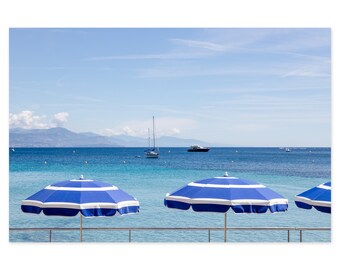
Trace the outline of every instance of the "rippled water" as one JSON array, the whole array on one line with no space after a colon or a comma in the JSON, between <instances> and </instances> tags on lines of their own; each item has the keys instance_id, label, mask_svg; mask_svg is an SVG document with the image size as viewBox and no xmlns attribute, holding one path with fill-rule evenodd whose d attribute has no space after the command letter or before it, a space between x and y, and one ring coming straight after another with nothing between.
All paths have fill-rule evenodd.
<instances>
[{"instance_id":1,"label":"rippled water","mask_svg":"<svg viewBox=\"0 0 340 270\"><path fill-rule=\"evenodd\" d=\"M212 148L208 153L188 153L185 148L160 148L161 154L159 159L145 159L142 148L18 148L10 152L10 228L63 227L79 227L79 217L48 217L42 214L38 215L22 213L20 209L21 201L51 183L77 178L82 174L87 178L112 183L140 200L140 213L133 215L83 219L83 227L114 227L119 228L134 227L223 227L225 215L217 213L197 213L190 210L184 211L164 208L163 200L166 193L173 191L189 182L216 176L222 176L226 170L230 175L254 180L269 187L290 200L288 212L275 214L238 214L228 211L228 226L233 227L331 227L331 215L312 210L305 210L297 208L294 203L294 195L331 179L331 148L294 148L289 152L276 148ZM131 240L135 242L206 242L208 238L208 231L132 231ZM287 242L287 231L230 231L228 235L228 241L237 242ZM84 231L83 240L89 242L125 242L129 240L128 231ZM10 234L10 241L48 241L50 235L45 231L12 232ZM68 242L79 241L79 231L53 231L53 241ZM331 240L329 232L312 231L303 233L303 241L327 242ZM210 231L211 242L223 242L223 231ZM299 232L291 231L291 241L299 241Z\"/></svg>"}]
</instances>

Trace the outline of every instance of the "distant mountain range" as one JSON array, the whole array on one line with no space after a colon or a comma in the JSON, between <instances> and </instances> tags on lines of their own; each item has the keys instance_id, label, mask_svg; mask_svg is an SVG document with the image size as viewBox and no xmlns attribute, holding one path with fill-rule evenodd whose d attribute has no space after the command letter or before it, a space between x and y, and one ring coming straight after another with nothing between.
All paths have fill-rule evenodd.
<instances>
[{"instance_id":1,"label":"distant mountain range","mask_svg":"<svg viewBox=\"0 0 340 270\"><path fill-rule=\"evenodd\" d=\"M26 129L18 128L10 129L9 136L9 146L12 147L148 147L148 139L138 137L123 135L105 136L96 134L91 132L81 133L73 132L67 129L58 127L59 128L41 129ZM189 147L190 145L197 144L204 146L212 146L212 144L203 141L192 139L184 139L176 137L163 136L156 139L157 145L159 147Z\"/></svg>"}]
</instances>

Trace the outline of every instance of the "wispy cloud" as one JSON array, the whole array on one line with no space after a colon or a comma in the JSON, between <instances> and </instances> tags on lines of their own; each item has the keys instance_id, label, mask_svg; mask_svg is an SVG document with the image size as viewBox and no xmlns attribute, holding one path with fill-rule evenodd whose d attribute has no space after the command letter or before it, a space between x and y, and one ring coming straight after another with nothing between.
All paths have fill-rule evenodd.
<instances>
[{"instance_id":1,"label":"wispy cloud","mask_svg":"<svg viewBox=\"0 0 340 270\"><path fill-rule=\"evenodd\" d=\"M194 65L188 65L176 66L171 65L165 66L152 68L148 68L137 70L137 77L142 78L160 78L183 77L208 76L218 76L241 75L270 75L281 76L287 73L288 70L280 68L265 67L261 68L257 67L252 68L250 67L228 67L214 67Z\"/></svg>"},{"instance_id":2,"label":"wispy cloud","mask_svg":"<svg viewBox=\"0 0 340 270\"><path fill-rule=\"evenodd\" d=\"M299 96L288 96L284 97L280 96L262 95L257 95L246 95L235 98L231 98L215 103L215 111L218 110L223 115L237 115L237 117L230 120L235 123L229 123L236 126L239 124L250 123L269 124L272 128L286 124L290 126L295 123L304 125L311 124L329 124L331 119L330 103L331 103L330 99L321 94L316 94L308 96L301 95Z\"/></svg>"},{"instance_id":3,"label":"wispy cloud","mask_svg":"<svg viewBox=\"0 0 340 270\"><path fill-rule=\"evenodd\" d=\"M305 91L311 92L315 92L328 90L328 86L320 86L310 85L291 87L283 87L280 85L276 85L271 87L265 86L260 86L262 87L251 85L247 86L241 87L217 88L213 88L202 90L201 93L212 94L239 94L266 93L264 92L272 93L293 92L297 93L298 92L307 92Z\"/></svg>"},{"instance_id":4,"label":"wispy cloud","mask_svg":"<svg viewBox=\"0 0 340 270\"><path fill-rule=\"evenodd\" d=\"M204 49L218 52L227 50L230 47L223 45L215 43L208 41L189 40L185 39L171 39L172 42L176 44L182 45L195 48Z\"/></svg>"},{"instance_id":5,"label":"wispy cloud","mask_svg":"<svg viewBox=\"0 0 340 270\"><path fill-rule=\"evenodd\" d=\"M72 70L76 71L87 70L91 71L92 70L105 71L109 71L112 69L108 67L93 67L75 66L32 66L11 66L10 69L13 70L47 70L47 71L51 70L52 71L59 70L63 71L64 70Z\"/></svg>"},{"instance_id":6,"label":"wispy cloud","mask_svg":"<svg viewBox=\"0 0 340 270\"><path fill-rule=\"evenodd\" d=\"M306 52L307 49L322 48L328 48L330 45L330 29L296 28L295 29L289 28L243 28L241 29L229 28L219 29L206 29L206 35L208 40L221 45L236 49L241 49L239 48L269 52L285 52L298 53Z\"/></svg>"},{"instance_id":7,"label":"wispy cloud","mask_svg":"<svg viewBox=\"0 0 340 270\"><path fill-rule=\"evenodd\" d=\"M288 77L330 77L331 75L330 76L329 66L317 65L316 64L312 66L310 65L301 67L288 72L282 75L283 78Z\"/></svg>"},{"instance_id":8,"label":"wispy cloud","mask_svg":"<svg viewBox=\"0 0 340 270\"><path fill-rule=\"evenodd\" d=\"M244 62L235 60L231 60L226 57L224 59L221 63L215 64L206 61L204 64L198 61L194 62L169 63L161 64L151 67L147 67L136 70L137 72L137 77L144 78L162 78L208 76L252 76L256 75L261 76L268 76L280 78L291 77L330 77L330 61L326 58L308 58L310 59L305 58L298 60L282 56L278 59L274 57L272 58L261 59L260 57L253 57L252 55L253 62L245 64ZM240 59L242 60L242 56L235 59Z\"/></svg>"},{"instance_id":9,"label":"wispy cloud","mask_svg":"<svg viewBox=\"0 0 340 270\"><path fill-rule=\"evenodd\" d=\"M190 59L206 57L210 56L210 55L206 53L190 52L180 52L176 53L168 52L170 53L153 54L149 54L117 55L106 56L90 57L85 59L85 61L99 61L118 60L165 60L186 59Z\"/></svg>"},{"instance_id":10,"label":"wispy cloud","mask_svg":"<svg viewBox=\"0 0 340 270\"><path fill-rule=\"evenodd\" d=\"M87 104L94 103L110 103L106 100L100 99L96 97L84 96L76 96L73 98L77 101L84 102ZM72 98L71 96L70 99Z\"/></svg>"}]
</instances>

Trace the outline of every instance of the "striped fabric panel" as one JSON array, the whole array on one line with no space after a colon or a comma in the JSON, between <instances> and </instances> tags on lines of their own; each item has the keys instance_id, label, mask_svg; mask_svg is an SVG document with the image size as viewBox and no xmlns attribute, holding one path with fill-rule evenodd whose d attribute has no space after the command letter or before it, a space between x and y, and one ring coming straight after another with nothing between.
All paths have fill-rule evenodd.
<instances>
[{"instance_id":1,"label":"striped fabric panel","mask_svg":"<svg viewBox=\"0 0 340 270\"><path fill-rule=\"evenodd\" d=\"M47 190L64 191L103 191L114 190L118 190L118 188L114 186L102 187L65 187L61 186L61 187L50 185L44 188Z\"/></svg>"},{"instance_id":2,"label":"striped fabric panel","mask_svg":"<svg viewBox=\"0 0 340 270\"><path fill-rule=\"evenodd\" d=\"M117 209L130 206L139 206L139 202L134 200L130 201L125 201L117 203L100 203L102 202L88 203L79 204L75 203L59 202L47 202L45 203L40 201L30 200L23 200L21 205L29 206L33 206L43 208L57 208L78 209L91 209L96 208L113 209Z\"/></svg>"},{"instance_id":3,"label":"striped fabric panel","mask_svg":"<svg viewBox=\"0 0 340 270\"><path fill-rule=\"evenodd\" d=\"M326 201L314 200L306 197L296 196L295 199L295 201L304 203L314 206L320 206L327 207L331 207L331 201Z\"/></svg>"},{"instance_id":4,"label":"striped fabric panel","mask_svg":"<svg viewBox=\"0 0 340 270\"><path fill-rule=\"evenodd\" d=\"M190 204L212 204L227 205L231 206L236 205L255 205L270 206L278 204L288 204L288 200L283 198L278 198L267 200L246 199L232 200L221 199L207 198L192 198L177 196L172 196L168 195L165 199L169 201L176 201L185 203Z\"/></svg>"},{"instance_id":5,"label":"striped fabric panel","mask_svg":"<svg viewBox=\"0 0 340 270\"><path fill-rule=\"evenodd\" d=\"M225 189L232 188L244 188L248 189L261 188L265 188L265 186L260 184L250 185L246 185L228 184L205 184L193 182L192 182L188 184L188 186L192 186L206 188L210 188L208 187L215 188L227 188Z\"/></svg>"}]
</instances>

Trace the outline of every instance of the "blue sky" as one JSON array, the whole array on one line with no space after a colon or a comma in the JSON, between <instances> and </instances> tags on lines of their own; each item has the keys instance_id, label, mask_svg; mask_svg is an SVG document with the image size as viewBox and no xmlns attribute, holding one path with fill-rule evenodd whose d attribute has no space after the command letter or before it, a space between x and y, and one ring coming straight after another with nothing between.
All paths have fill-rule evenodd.
<instances>
[{"instance_id":1,"label":"blue sky","mask_svg":"<svg viewBox=\"0 0 340 270\"><path fill-rule=\"evenodd\" d=\"M125 134L145 137L155 114L157 136L167 135L198 139L218 144L244 146L331 146L331 29L263 28L216 28L200 29L172 28L70 29L35 29L10 29L10 88L9 93L10 127L43 128L62 126L76 132L93 132L105 135Z\"/></svg>"}]
</instances>

